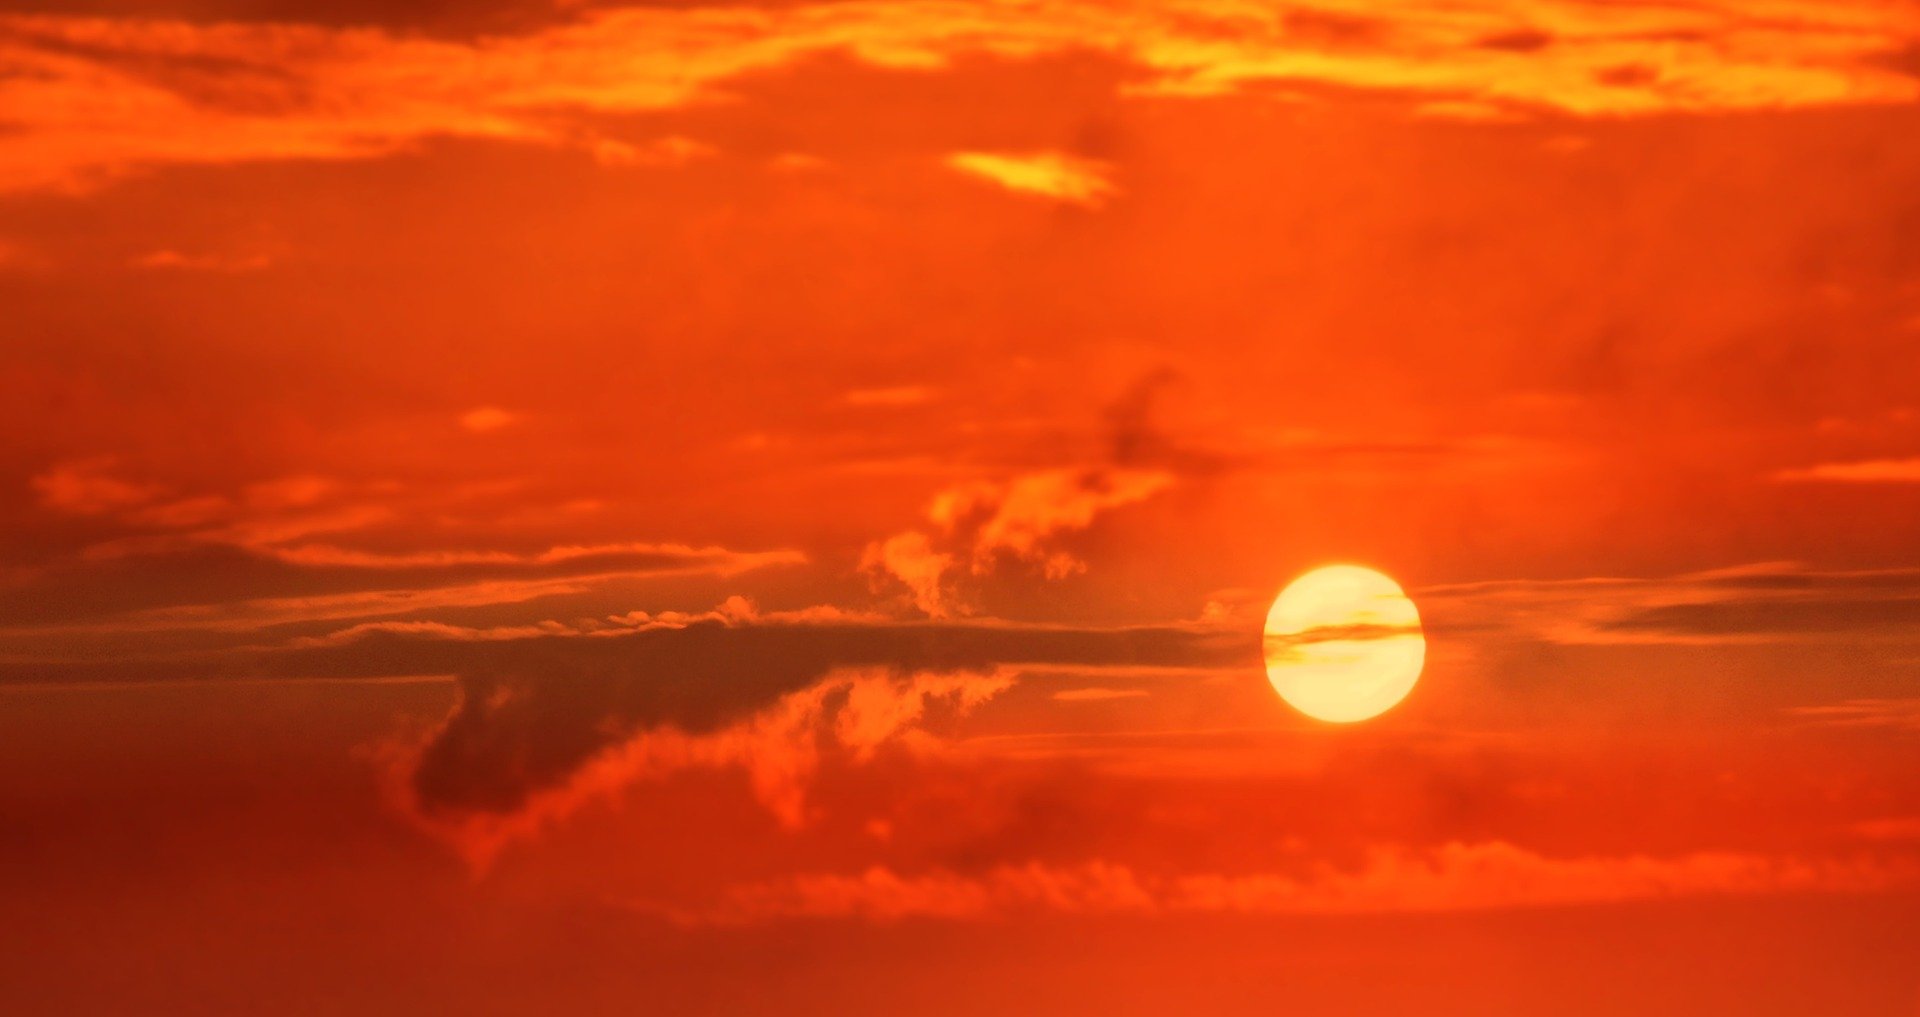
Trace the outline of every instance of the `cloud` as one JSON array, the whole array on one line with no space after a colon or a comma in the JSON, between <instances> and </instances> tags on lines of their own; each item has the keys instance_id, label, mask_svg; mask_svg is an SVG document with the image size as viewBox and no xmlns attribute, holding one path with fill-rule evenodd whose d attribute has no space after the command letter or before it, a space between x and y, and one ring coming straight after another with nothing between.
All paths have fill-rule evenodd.
<instances>
[{"instance_id":1,"label":"cloud","mask_svg":"<svg viewBox=\"0 0 1920 1017\"><path fill-rule=\"evenodd\" d=\"M605 638L654 629L683 629L696 624L851 625L884 623L887 619L880 615L847 610L833 605L818 605L796 610L762 612L747 598L734 594L710 611L696 612L636 610L606 617L565 622L550 619L530 624L485 627L463 626L431 621L382 621L361 623L320 636L294 638L286 645L296 648L336 646L386 635L467 642L491 642L553 637L586 637Z\"/></svg>"},{"instance_id":2,"label":"cloud","mask_svg":"<svg viewBox=\"0 0 1920 1017\"><path fill-rule=\"evenodd\" d=\"M62 464L32 478L30 482L42 505L55 511L81 515L98 515L148 504L158 497L162 489L155 485L129 481L114 475L115 461L109 457Z\"/></svg>"},{"instance_id":3,"label":"cloud","mask_svg":"<svg viewBox=\"0 0 1920 1017\"><path fill-rule=\"evenodd\" d=\"M265 254L234 255L216 254L189 254L170 249L159 249L134 258L130 263L133 267L151 270L226 273L232 274L260 271L273 265L273 259Z\"/></svg>"},{"instance_id":4,"label":"cloud","mask_svg":"<svg viewBox=\"0 0 1920 1017\"><path fill-rule=\"evenodd\" d=\"M718 150L712 146L687 137L671 135L638 145L609 138L594 138L587 147L597 162L604 166L623 167L654 166L677 166L719 155Z\"/></svg>"},{"instance_id":5,"label":"cloud","mask_svg":"<svg viewBox=\"0 0 1920 1017\"><path fill-rule=\"evenodd\" d=\"M1771 562L1654 578L1607 577L1502 581L1429 587L1414 593L1434 630L1505 630L1522 637L1566 645L1733 645L1843 638L1908 639L1920 617L1920 569L1822 570L1791 562Z\"/></svg>"},{"instance_id":6,"label":"cloud","mask_svg":"<svg viewBox=\"0 0 1920 1017\"><path fill-rule=\"evenodd\" d=\"M1024 474L1005 482L986 482L951 488L937 496L929 510L930 519L948 532L971 530L971 569L977 574L989 571L995 558L1004 553L1020 559L1040 563L1050 579L1080 570L1084 565L1046 546L1055 535L1085 530L1099 514L1142 501L1172 486L1174 475L1160 470L1112 469L1081 470L1065 469Z\"/></svg>"},{"instance_id":7,"label":"cloud","mask_svg":"<svg viewBox=\"0 0 1920 1017\"><path fill-rule=\"evenodd\" d=\"M1090 687L1054 692L1051 697L1054 701L1068 702L1091 702L1133 698L1143 698L1149 696L1149 691L1142 689L1116 689L1100 687Z\"/></svg>"},{"instance_id":8,"label":"cloud","mask_svg":"<svg viewBox=\"0 0 1920 1017\"><path fill-rule=\"evenodd\" d=\"M1002 558L1033 564L1047 579L1060 579L1085 569L1085 563L1055 545L1058 537L1087 530L1101 514L1145 500L1173 485L1174 475L1162 470L1098 467L1039 471L1000 481L984 481L951 487L936 495L927 512L933 532L913 530L868 545L860 566L882 582L890 579L906 586L915 605L931 617L947 617L968 611L948 579L961 564L975 577L991 573Z\"/></svg>"},{"instance_id":9,"label":"cloud","mask_svg":"<svg viewBox=\"0 0 1920 1017\"><path fill-rule=\"evenodd\" d=\"M520 415L494 406L480 406L467 411L460 416L459 421L460 425L467 430L476 433L486 433L499 430L517 423L521 419Z\"/></svg>"},{"instance_id":10,"label":"cloud","mask_svg":"<svg viewBox=\"0 0 1920 1017\"><path fill-rule=\"evenodd\" d=\"M1355 90L1401 96L1431 112L1549 111L1578 116L1621 116L1913 101L1920 82L1887 57L1910 47L1920 16L1900 4L1779 0L1760 6L1726 0L1680 6L1649 3L1410 3L1386 11L1351 0L1313 7L1207 0L1175 5L1118 5L1090 0L1037 4L954 4L923 0L866 0L771 7L649 7L594 11L526 33L455 40L362 27L22 15L0 16L0 107L10 111L10 129L0 136L0 190L84 187L142 167L287 159L356 159L391 155L431 138L466 137L575 148L594 115L668 109L713 99L728 82L836 53L878 68L934 72L972 56L1026 61L1089 51L1128 67L1132 92L1201 98L1258 88ZM589 149L622 162L629 153L617 144Z\"/></svg>"},{"instance_id":11,"label":"cloud","mask_svg":"<svg viewBox=\"0 0 1920 1017\"><path fill-rule=\"evenodd\" d=\"M719 548L683 548L672 545L614 545L602 549L578 548L582 555L474 555L475 562L506 578L458 581L473 570L457 569L463 555L395 555L404 568L382 568L379 556L347 555L344 568L277 578L310 587L323 578L351 588L337 593L307 593L285 596L245 596L209 602L169 605L119 613L93 614L79 620L0 628L0 638L73 633L123 634L180 631L243 633L290 625L417 614L428 611L526 603L545 598L582 594L624 581L687 575L730 576L755 569L803 563L806 557L794 551L734 552ZM407 631L436 638L498 639L530 634L565 634L583 631L579 626L550 623L482 630L422 621L390 626L366 625L319 637L323 642L357 638L374 631ZM325 557L303 559L297 548L291 561L306 564L328 563ZM410 580L406 586L373 586L380 581ZM560 574L536 578L541 571Z\"/></svg>"},{"instance_id":12,"label":"cloud","mask_svg":"<svg viewBox=\"0 0 1920 1017\"><path fill-rule=\"evenodd\" d=\"M953 555L934 550L930 537L922 533L910 531L868 545L863 552L860 564L861 569L877 576L890 576L907 587L914 606L931 618L947 618L957 610L944 584L944 578L954 564Z\"/></svg>"},{"instance_id":13,"label":"cloud","mask_svg":"<svg viewBox=\"0 0 1920 1017\"><path fill-rule=\"evenodd\" d=\"M648 907L687 924L745 924L797 918L892 922L906 919L979 920L1048 913L1108 915L1237 914L1355 914L1464 911L1578 905L1701 896L1875 892L1920 883L1920 865L1869 856L1807 859L1734 852L1703 852L1665 857L1643 855L1550 857L1499 840L1476 843L1451 842L1428 852L1390 846L1375 848L1357 869L1318 865L1299 873L1153 875L1100 859L1075 866L1006 865L973 876L938 870L908 877L880 865L855 875L809 874L732 887L719 903L704 909Z\"/></svg>"},{"instance_id":14,"label":"cloud","mask_svg":"<svg viewBox=\"0 0 1920 1017\"><path fill-rule=\"evenodd\" d=\"M521 836L640 771L620 753L639 753L646 766L668 748L702 760L739 741L743 727L764 731L785 697L828 683L835 689L822 702L833 745L859 759L898 739L919 744L905 729L979 705L1026 670L1142 668L1174 676L1256 659L1255 639L1231 633L1175 627L1082 628L998 623L889 622L816 609L764 612L739 598L701 615L633 614L607 619L606 630L583 631L554 623L497 631L412 623L357 628L346 635L222 656L9 668L9 681L74 682L287 677L302 680L426 674L457 674L458 702L433 732L387 747L382 760L409 812L487 842ZM635 749L636 737L667 737ZM730 730L721 743L699 741ZM884 673L894 692L876 685Z\"/></svg>"},{"instance_id":15,"label":"cloud","mask_svg":"<svg viewBox=\"0 0 1920 1017\"><path fill-rule=\"evenodd\" d=\"M42 508L118 529L40 568L23 583L0 589L0 640L88 632L115 634L170 631L243 632L287 624L398 616L429 610L512 603L575 594L634 579L697 576L729 577L757 569L804 563L807 556L790 549L751 551L668 542L636 541L557 545L538 550L469 547L392 551L343 546L337 539L405 526L413 517L438 517L470 495L458 489L417 491L302 474L269 479L215 492L184 492L125 475L111 458L60 463L30 481Z\"/></svg>"},{"instance_id":16,"label":"cloud","mask_svg":"<svg viewBox=\"0 0 1920 1017\"><path fill-rule=\"evenodd\" d=\"M418 746L386 751L396 798L422 826L449 839L476 867L485 867L509 841L532 837L594 799L612 797L631 784L691 769L735 769L745 773L753 796L787 829L799 828L809 821L808 785L825 756L832 755L860 764L891 745L910 751L926 751L935 741L921 726L931 712L961 717L1012 686L1013 678L1007 670L894 672L883 668L835 669L811 685L786 693L747 716L711 730L689 731L670 722L644 728L588 757L563 780L529 793L508 810L453 807L425 792L437 777L429 767L442 765L445 730ZM484 707L497 710L513 708L513 692L495 687ZM456 710L449 727L468 715Z\"/></svg>"},{"instance_id":17,"label":"cloud","mask_svg":"<svg viewBox=\"0 0 1920 1017\"><path fill-rule=\"evenodd\" d=\"M1786 710L1788 714L1821 726L1860 728L1887 728L1920 732L1920 698L1858 698L1832 704L1793 707Z\"/></svg>"},{"instance_id":18,"label":"cloud","mask_svg":"<svg viewBox=\"0 0 1920 1017\"><path fill-rule=\"evenodd\" d=\"M1905 484L1920 483L1920 457L1901 459L1890 459L1818 464L1809 467L1782 470L1772 474L1772 479L1779 482L1796 483L1820 482L1858 484Z\"/></svg>"},{"instance_id":19,"label":"cloud","mask_svg":"<svg viewBox=\"0 0 1920 1017\"><path fill-rule=\"evenodd\" d=\"M947 164L959 172L990 181L1012 192L1041 196L1065 203L1091 208L1098 207L1117 194L1119 190L1112 182L1113 167L1107 163L1055 152L1004 154L981 152L960 152L948 157Z\"/></svg>"}]
</instances>

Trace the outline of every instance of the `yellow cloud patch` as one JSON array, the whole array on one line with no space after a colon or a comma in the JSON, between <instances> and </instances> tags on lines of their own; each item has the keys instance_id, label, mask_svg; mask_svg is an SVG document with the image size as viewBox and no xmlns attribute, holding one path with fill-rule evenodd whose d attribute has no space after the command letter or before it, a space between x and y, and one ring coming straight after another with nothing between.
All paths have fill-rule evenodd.
<instances>
[{"instance_id":1,"label":"yellow cloud patch","mask_svg":"<svg viewBox=\"0 0 1920 1017\"><path fill-rule=\"evenodd\" d=\"M1097 208L1119 192L1112 182L1112 167L1106 163L1053 152L1014 155L979 152L961 152L948 157L947 164L956 170L994 183L1015 192L1040 196L1075 205Z\"/></svg>"}]
</instances>

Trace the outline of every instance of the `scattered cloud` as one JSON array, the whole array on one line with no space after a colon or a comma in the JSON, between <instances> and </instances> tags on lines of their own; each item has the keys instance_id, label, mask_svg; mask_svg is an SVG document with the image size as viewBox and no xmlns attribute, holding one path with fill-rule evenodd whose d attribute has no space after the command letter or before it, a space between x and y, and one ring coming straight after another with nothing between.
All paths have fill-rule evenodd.
<instances>
[{"instance_id":1,"label":"scattered cloud","mask_svg":"<svg viewBox=\"0 0 1920 1017\"><path fill-rule=\"evenodd\" d=\"M990 181L1010 191L1044 197L1065 203L1091 208L1098 207L1117 194L1119 190L1112 182L1113 167L1106 163L1055 152L1008 154L980 152L961 152L948 157L948 165L963 173Z\"/></svg>"},{"instance_id":2,"label":"scattered cloud","mask_svg":"<svg viewBox=\"0 0 1920 1017\"><path fill-rule=\"evenodd\" d=\"M1264 87L1325 86L1405 97L1428 113L1484 119L1503 110L1547 110L1578 116L1620 116L1911 102L1920 82L1884 58L1911 45L1918 17L1904 4L1783 0L1758 8L1725 0L1682 6L1634 2L1598 6L1559 0L1533 4L1421 2L1394 7L1309 8L1225 0L1145 7L1077 0L1041 5L939 5L907 0L774 7L646 7L592 11L539 30L458 40L369 28L283 23L217 23L23 14L0 17L0 62L16 70L0 81L0 104L14 115L0 142L0 189L84 187L142 167L284 159L357 159L390 155L431 137L467 137L571 147L592 115L668 109L711 100L729 81L840 53L876 68L937 71L971 55L1026 60L1090 51L1133 68L1131 93L1202 98ZM1083 166L972 152L971 170L1052 197L1087 203L1105 195ZM617 162L635 154L617 142L604 150Z\"/></svg>"},{"instance_id":3,"label":"scattered cloud","mask_svg":"<svg viewBox=\"0 0 1920 1017\"><path fill-rule=\"evenodd\" d=\"M705 909L648 907L687 924L747 924L798 918L893 922L907 919L984 920L1039 913L1160 915L1177 914L1355 914L1464 911L1564 906L1700 896L1875 892L1920 883L1920 864L1870 857L1808 859L1735 852L1704 852L1664 857L1642 855L1550 857L1501 841L1445 844L1429 852L1389 846L1374 849L1357 869L1317 865L1298 873L1152 875L1122 864L1097 860L1073 866L1005 865L972 876L940 870L907 876L880 865L854 875L812 874L732 887L717 904Z\"/></svg>"},{"instance_id":4,"label":"scattered cloud","mask_svg":"<svg viewBox=\"0 0 1920 1017\"><path fill-rule=\"evenodd\" d=\"M636 144L608 138L596 138L589 145L589 150L598 163L611 167L680 166L697 160L715 157L720 152L711 145L686 137L674 135L659 138L643 144Z\"/></svg>"}]
</instances>

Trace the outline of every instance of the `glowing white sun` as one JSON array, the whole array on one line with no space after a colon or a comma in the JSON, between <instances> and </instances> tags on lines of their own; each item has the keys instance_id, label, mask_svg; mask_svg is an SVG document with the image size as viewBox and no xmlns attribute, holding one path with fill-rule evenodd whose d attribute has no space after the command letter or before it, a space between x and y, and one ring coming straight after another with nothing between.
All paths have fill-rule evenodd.
<instances>
[{"instance_id":1,"label":"glowing white sun","mask_svg":"<svg viewBox=\"0 0 1920 1017\"><path fill-rule=\"evenodd\" d=\"M1295 709L1320 720L1345 723L1375 718L1404 699L1414 687L1424 664L1425 643L1416 606L1392 579L1372 569L1347 564L1314 569L1290 583L1273 603L1265 625L1264 654L1269 680L1281 697Z\"/></svg>"}]
</instances>

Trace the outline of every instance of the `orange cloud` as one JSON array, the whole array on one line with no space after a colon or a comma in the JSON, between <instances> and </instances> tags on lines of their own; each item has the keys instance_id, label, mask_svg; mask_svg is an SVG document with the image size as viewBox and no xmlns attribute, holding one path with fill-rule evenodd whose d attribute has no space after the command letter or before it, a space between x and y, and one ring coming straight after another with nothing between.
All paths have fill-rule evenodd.
<instances>
[{"instance_id":1,"label":"orange cloud","mask_svg":"<svg viewBox=\"0 0 1920 1017\"><path fill-rule=\"evenodd\" d=\"M1090 0L1037 4L949 5L910 0L865 0L768 8L654 7L598 11L527 34L454 41L361 28L16 15L0 18L0 61L16 70L0 81L0 107L10 111L10 129L0 140L0 189L79 187L140 167L279 159L350 159L388 155L429 137L467 137L578 147L581 114L659 110L708 99L725 82L838 52L874 67L933 71L968 56L1028 59L1091 51L1138 69L1133 88L1142 93L1198 97L1252 88L1324 85L1407 96L1430 111L1471 110L1475 120L1507 108L1608 116L1912 101L1920 85L1885 58L1911 43L1920 15L1898 4L1777 0L1761 6L1729 0L1686 6L1633 3L1595 5L1562 0L1452 4L1429 0L1384 10L1354 1L1315 9L1220 0L1170 5L1116 5ZM622 164L633 153L619 144L586 146L598 157Z\"/></svg>"},{"instance_id":2,"label":"orange cloud","mask_svg":"<svg viewBox=\"0 0 1920 1017\"><path fill-rule=\"evenodd\" d=\"M659 629L682 629L707 622L728 626L747 625L842 625L877 624L887 620L878 615L851 611L830 605L817 605L797 610L762 612L751 600L735 594L710 611L696 612L636 610L605 618L563 622L551 619L528 624L485 627L464 626L431 621L381 621L360 623L320 636L295 638L286 645L296 648L339 646L377 635L397 635L422 639L467 642L494 642L553 637L581 636L606 638ZM563 592L579 592L587 587L565 587ZM599 577L581 577L593 581Z\"/></svg>"},{"instance_id":3,"label":"orange cloud","mask_svg":"<svg viewBox=\"0 0 1920 1017\"><path fill-rule=\"evenodd\" d=\"M1119 192L1112 182L1113 167L1106 163L1055 152L1020 154L1002 154L982 152L961 152L948 157L948 165L963 173L990 181L1013 192L1042 196L1062 202L1091 208L1100 206Z\"/></svg>"},{"instance_id":4,"label":"orange cloud","mask_svg":"<svg viewBox=\"0 0 1920 1017\"><path fill-rule=\"evenodd\" d=\"M1830 482L1864 484L1887 483L1920 483L1920 457L1901 459L1890 459L1818 464L1803 468L1782 470L1772 474L1772 479L1782 482Z\"/></svg>"},{"instance_id":5,"label":"orange cloud","mask_svg":"<svg viewBox=\"0 0 1920 1017\"><path fill-rule=\"evenodd\" d=\"M952 555L936 551L927 535L917 532L907 532L870 544L863 553L859 567L877 576L890 576L906 586L914 606L932 618L948 618L956 609L942 581L955 562Z\"/></svg>"},{"instance_id":6,"label":"orange cloud","mask_svg":"<svg viewBox=\"0 0 1920 1017\"><path fill-rule=\"evenodd\" d=\"M948 576L963 557L972 575L989 573L1002 555L1037 565L1046 578L1059 579L1085 569L1082 561L1053 545L1059 535L1086 530L1104 512L1145 500L1172 485L1175 476L1160 470L1100 468L1049 470L1021 475L1005 481L971 483L939 492L927 511L938 535L913 530L867 546L860 565L878 578L896 580L907 587L916 606L933 618L966 612L948 583Z\"/></svg>"},{"instance_id":7,"label":"orange cloud","mask_svg":"<svg viewBox=\"0 0 1920 1017\"><path fill-rule=\"evenodd\" d=\"M1435 627L1483 626L1562 645L1730 645L1842 637L1853 640L1872 633L1898 639L1912 632L1913 621L1920 616L1920 569L1820 570L1789 562L1766 562L1657 578L1598 577L1536 581L1501 581L1437 586L1415 591L1416 599L1433 610Z\"/></svg>"},{"instance_id":8,"label":"orange cloud","mask_svg":"<svg viewBox=\"0 0 1920 1017\"><path fill-rule=\"evenodd\" d=\"M459 421L463 428L476 433L486 433L499 430L517 423L520 419L520 415L494 406L481 406L467 411L460 416Z\"/></svg>"},{"instance_id":9,"label":"orange cloud","mask_svg":"<svg viewBox=\"0 0 1920 1017\"><path fill-rule=\"evenodd\" d=\"M1814 723L1828 726L1886 728L1920 731L1920 698L1861 698L1831 704L1791 707L1785 712Z\"/></svg>"},{"instance_id":10,"label":"orange cloud","mask_svg":"<svg viewBox=\"0 0 1920 1017\"><path fill-rule=\"evenodd\" d=\"M738 769L745 772L754 797L787 829L799 828L808 822L807 788L825 753L840 753L855 762L867 760L887 744L924 753L939 744L919 726L932 708L962 716L1011 687L1015 680L1008 670L895 673L884 668L838 669L809 686L787 694L743 720L711 732L695 734L670 725L652 727L598 753L563 784L535 793L513 812L470 812L426 806L412 789L411 777L423 749L388 748L390 792L421 825L451 841L477 867L485 867L508 842L533 836L593 800L613 796L634 783L690 769Z\"/></svg>"},{"instance_id":11,"label":"orange cloud","mask_svg":"<svg viewBox=\"0 0 1920 1017\"><path fill-rule=\"evenodd\" d=\"M29 481L43 506L61 512L85 515L97 515L144 505L160 496L163 490L156 485L132 482L113 475L113 459L105 458L61 464Z\"/></svg>"},{"instance_id":12,"label":"orange cloud","mask_svg":"<svg viewBox=\"0 0 1920 1017\"><path fill-rule=\"evenodd\" d=\"M1115 689L1100 687L1089 687L1055 692L1051 698L1057 701L1068 702L1088 702L1147 697L1149 693L1142 689Z\"/></svg>"},{"instance_id":13,"label":"orange cloud","mask_svg":"<svg viewBox=\"0 0 1920 1017\"><path fill-rule=\"evenodd\" d=\"M791 918L831 918L887 922L910 918L985 919L1025 913L1122 914L1154 915L1192 913L1279 914L1351 914L1461 911L1587 904L1697 896L1869 892L1911 886L1920 881L1920 865L1875 857L1806 859L1731 852L1703 852L1667 857L1639 855L1555 858L1499 841L1446 844L1428 853L1395 847L1376 848L1355 870L1319 865L1300 875L1271 874L1154 876L1106 860L1065 867L1032 864L1001 866L974 877L942 871L907 877L880 866L857 875L802 875L732 888L717 905L705 910L658 909L687 923L739 924Z\"/></svg>"},{"instance_id":14,"label":"orange cloud","mask_svg":"<svg viewBox=\"0 0 1920 1017\"><path fill-rule=\"evenodd\" d=\"M232 255L212 254L188 254L170 249L162 249L147 253L130 261L134 267L154 270L199 271L223 273L241 273L264 270L272 265L272 258L265 254Z\"/></svg>"},{"instance_id":15,"label":"orange cloud","mask_svg":"<svg viewBox=\"0 0 1920 1017\"><path fill-rule=\"evenodd\" d=\"M605 138L594 139L588 146L597 163L608 166L674 166L717 155L719 151L712 146L689 138L675 135L657 139L642 145Z\"/></svg>"}]
</instances>

